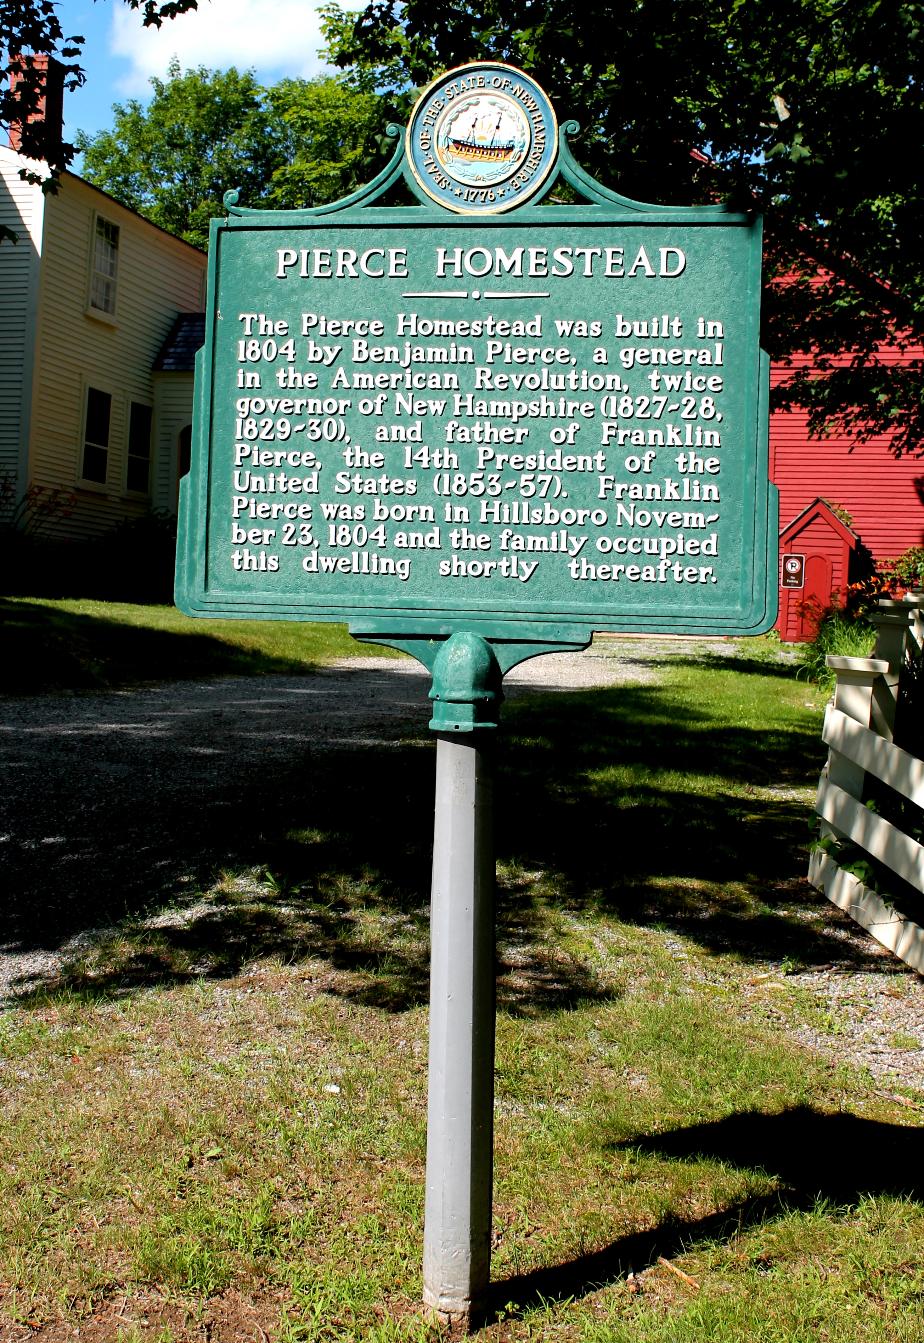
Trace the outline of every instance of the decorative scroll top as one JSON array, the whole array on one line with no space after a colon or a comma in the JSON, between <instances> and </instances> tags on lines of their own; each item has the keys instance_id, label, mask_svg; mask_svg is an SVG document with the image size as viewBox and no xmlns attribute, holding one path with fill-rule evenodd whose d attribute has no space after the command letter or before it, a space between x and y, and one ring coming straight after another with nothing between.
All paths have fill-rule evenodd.
<instances>
[{"instance_id":1,"label":"decorative scroll top","mask_svg":"<svg viewBox=\"0 0 924 1343\"><path fill-rule=\"evenodd\" d=\"M443 73L421 95L406 127L390 123L385 133L399 142L389 164L369 183L343 198L325 205L297 210L252 209L239 205L239 191L230 189L223 197L231 221L293 222L372 208L383 210L383 200L402 180L420 206L466 216L489 216L541 205L560 177L586 205L620 209L634 215L656 214L680 220L713 216L729 217L734 213L726 204L670 208L634 200L600 184L576 162L568 142L581 130L576 119L559 124L548 96L531 77L509 65L485 62L462 67Z\"/></svg>"}]
</instances>

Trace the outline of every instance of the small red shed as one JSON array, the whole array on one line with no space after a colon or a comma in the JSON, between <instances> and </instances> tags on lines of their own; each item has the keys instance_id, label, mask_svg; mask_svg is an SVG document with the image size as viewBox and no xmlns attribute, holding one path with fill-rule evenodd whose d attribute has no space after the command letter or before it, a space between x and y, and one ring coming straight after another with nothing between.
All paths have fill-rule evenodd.
<instances>
[{"instance_id":1,"label":"small red shed","mask_svg":"<svg viewBox=\"0 0 924 1343\"><path fill-rule=\"evenodd\" d=\"M802 641L813 638L816 622L796 614L800 603L816 600L827 608L842 601L847 584L864 576L860 569L896 558L910 547L924 545L924 460L915 453L896 458L888 433L861 440L839 427L821 438L809 437L807 412L800 407L773 410L770 419L770 477L780 492L780 553L816 555L811 572L790 574L790 587L780 566L780 612L776 627L785 641ZM924 357L922 346L883 346L876 355L884 365L911 364ZM795 370L814 367L816 356L810 353L795 355L789 365L772 365L771 386L785 384ZM853 356L849 353L827 357L827 364L848 366ZM824 555L830 565L831 584L825 595L820 588L825 570ZM847 575L846 545L858 572ZM814 552L807 543L817 540L821 548ZM849 527L838 514L849 516ZM802 581L807 585L801 590L794 585Z\"/></svg>"},{"instance_id":2,"label":"small red shed","mask_svg":"<svg viewBox=\"0 0 924 1343\"><path fill-rule=\"evenodd\" d=\"M780 606L777 627L783 640L789 642L807 641L814 637L820 617L831 604L843 596L850 581L850 559L858 544L859 537L837 514L828 501L818 497L781 531L779 540L780 556Z\"/></svg>"}]
</instances>

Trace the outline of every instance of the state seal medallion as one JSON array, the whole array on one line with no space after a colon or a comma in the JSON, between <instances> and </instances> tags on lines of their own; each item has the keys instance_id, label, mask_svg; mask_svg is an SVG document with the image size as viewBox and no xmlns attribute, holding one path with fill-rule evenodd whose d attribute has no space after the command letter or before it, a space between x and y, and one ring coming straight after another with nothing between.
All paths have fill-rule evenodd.
<instances>
[{"instance_id":1,"label":"state seal medallion","mask_svg":"<svg viewBox=\"0 0 924 1343\"><path fill-rule=\"evenodd\" d=\"M497 213L510 209L533 197L548 177L557 157L557 124L554 111L544 91L520 70L498 63L477 63L445 72L426 89L413 109L407 130L407 159L415 179L428 196L451 211L468 214Z\"/></svg>"}]
</instances>

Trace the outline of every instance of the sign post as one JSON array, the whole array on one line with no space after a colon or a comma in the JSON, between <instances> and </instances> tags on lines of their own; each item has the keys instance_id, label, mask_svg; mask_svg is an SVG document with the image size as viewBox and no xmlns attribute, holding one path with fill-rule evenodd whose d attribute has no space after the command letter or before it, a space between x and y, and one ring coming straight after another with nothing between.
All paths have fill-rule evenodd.
<instances>
[{"instance_id":1,"label":"sign post","mask_svg":"<svg viewBox=\"0 0 924 1343\"><path fill-rule=\"evenodd\" d=\"M448 1318L467 1324L484 1305L489 1263L493 1084L493 860L490 838L490 739L497 724L505 672L536 654L587 647L594 630L747 636L772 626L777 595L776 494L767 477L767 360L758 348L761 220L720 206L667 208L630 200L596 183L578 165L547 97L529 75L490 61L449 71L423 92L387 168L368 187L333 205L298 211L252 211L227 194L228 218L212 221L205 344L198 357L191 470L181 484L176 601L191 616L347 621L356 638L404 648L430 669L438 745L433 883L430 1060L424 1299ZM553 203L549 193L561 177L577 203ZM403 182L414 205L382 203Z\"/></svg>"},{"instance_id":2,"label":"sign post","mask_svg":"<svg viewBox=\"0 0 924 1343\"><path fill-rule=\"evenodd\" d=\"M492 783L490 752L473 734L467 737L438 736L432 893L427 1145L423 1266L423 1300L447 1321L465 1327L483 1311L489 1279L493 1170L494 973L495 957L493 892Z\"/></svg>"},{"instance_id":3,"label":"sign post","mask_svg":"<svg viewBox=\"0 0 924 1343\"><path fill-rule=\"evenodd\" d=\"M423 1268L423 1300L448 1321L466 1326L483 1310L489 1279L493 1157L494 982L495 966L492 742L485 730L465 731L477 712L496 715L501 672L489 645L479 635L456 632L443 646L434 668L434 696L440 694L431 726L438 732L431 916L431 962L427 1147Z\"/></svg>"}]
</instances>

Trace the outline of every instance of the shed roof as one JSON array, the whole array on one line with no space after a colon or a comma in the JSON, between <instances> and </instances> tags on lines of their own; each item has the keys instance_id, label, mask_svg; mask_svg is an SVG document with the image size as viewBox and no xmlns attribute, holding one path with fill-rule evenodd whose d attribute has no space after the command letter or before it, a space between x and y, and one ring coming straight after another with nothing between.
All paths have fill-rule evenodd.
<instances>
[{"instance_id":1,"label":"shed roof","mask_svg":"<svg viewBox=\"0 0 924 1343\"><path fill-rule=\"evenodd\" d=\"M780 532L780 544L789 543L816 518L822 518L847 544L852 550L859 542L858 534L840 518L828 500L818 497L786 525Z\"/></svg>"},{"instance_id":2,"label":"shed roof","mask_svg":"<svg viewBox=\"0 0 924 1343\"><path fill-rule=\"evenodd\" d=\"M205 316L203 312L179 313L155 360L153 366L153 371L186 372L194 371L196 351L203 345L205 337Z\"/></svg>"}]
</instances>

